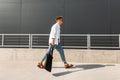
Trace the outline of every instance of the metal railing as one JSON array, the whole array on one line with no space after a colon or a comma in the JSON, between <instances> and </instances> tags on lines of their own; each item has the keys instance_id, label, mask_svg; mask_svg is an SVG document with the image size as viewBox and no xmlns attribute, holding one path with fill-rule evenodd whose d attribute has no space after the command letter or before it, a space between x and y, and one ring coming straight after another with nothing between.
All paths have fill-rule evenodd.
<instances>
[{"instance_id":1,"label":"metal railing","mask_svg":"<svg viewBox=\"0 0 120 80\"><path fill-rule=\"evenodd\" d=\"M64 48L83 48L90 49L95 48L110 49L108 48L112 49L110 48L115 49L120 49L120 34L61 34L61 39L60 39L62 44ZM48 47L48 44L49 34L0 34L0 47L3 48L11 48L9 47L16 48L23 48L21 47L31 48Z\"/></svg>"}]
</instances>

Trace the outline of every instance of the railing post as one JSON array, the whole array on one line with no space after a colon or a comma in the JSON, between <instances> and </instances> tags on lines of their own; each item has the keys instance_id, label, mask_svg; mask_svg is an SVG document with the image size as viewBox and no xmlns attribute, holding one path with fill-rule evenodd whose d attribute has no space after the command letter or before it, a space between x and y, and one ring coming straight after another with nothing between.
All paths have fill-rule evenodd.
<instances>
[{"instance_id":1,"label":"railing post","mask_svg":"<svg viewBox=\"0 0 120 80\"><path fill-rule=\"evenodd\" d=\"M2 34L2 48L4 45L4 34Z\"/></svg>"},{"instance_id":2,"label":"railing post","mask_svg":"<svg viewBox=\"0 0 120 80\"><path fill-rule=\"evenodd\" d=\"M31 49L33 46L32 47L33 39L33 35L31 33L31 41L30 45L31 43Z\"/></svg>"},{"instance_id":3,"label":"railing post","mask_svg":"<svg viewBox=\"0 0 120 80\"><path fill-rule=\"evenodd\" d=\"M90 34L87 34L87 49L90 49L91 45L91 41L90 36L91 38Z\"/></svg>"},{"instance_id":4,"label":"railing post","mask_svg":"<svg viewBox=\"0 0 120 80\"><path fill-rule=\"evenodd\" d=\"M31 34L29 34L29 48L32 48L32 42L31 44L32 39L31 38Z\"/></svg>"},{"instance_id":5,"label":"railing post","mask_svg":"<svg viewBox=\"0 0 120 80\"><path fill-rule=\"evenodd\" d=\"M120 47L120 33L119 35L119 49Z\"/></svg>"}]
</instances>

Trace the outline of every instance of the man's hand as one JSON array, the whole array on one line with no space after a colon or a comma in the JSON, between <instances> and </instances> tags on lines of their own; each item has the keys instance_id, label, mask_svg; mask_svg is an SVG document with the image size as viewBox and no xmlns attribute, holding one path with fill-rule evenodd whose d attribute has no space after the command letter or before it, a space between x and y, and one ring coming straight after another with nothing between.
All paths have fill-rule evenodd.
<instances>
[{"instance_id":1,"label":"man's hand","mask_svg":"<svg viewBox=\"0 0 120 80\"><path fill-rule=\"evenodd\" d=\"M52 38L52 43L50 44L55 45L55 38Z\"/></svg>"}]
</instances>

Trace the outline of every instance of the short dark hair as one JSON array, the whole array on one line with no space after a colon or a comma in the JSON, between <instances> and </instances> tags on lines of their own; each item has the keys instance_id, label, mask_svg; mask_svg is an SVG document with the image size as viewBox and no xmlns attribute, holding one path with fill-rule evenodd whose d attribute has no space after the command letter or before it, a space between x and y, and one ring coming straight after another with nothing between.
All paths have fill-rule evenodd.
<instances>
[{"instance_id":1,"label":"short dark hair","mask_svg":"<svg viewBox=\"0 0 120 80\"><path fill-rule=\"evenodd\" d=\"M63 18L62 16L57 16L55 20L59 20Z\"/></svg>"}]
</instances>

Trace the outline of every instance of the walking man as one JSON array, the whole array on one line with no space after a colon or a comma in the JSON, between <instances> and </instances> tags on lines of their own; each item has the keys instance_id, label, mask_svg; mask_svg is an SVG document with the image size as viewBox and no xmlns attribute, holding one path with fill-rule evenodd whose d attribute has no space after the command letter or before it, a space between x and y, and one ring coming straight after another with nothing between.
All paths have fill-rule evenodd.
<instances>
[{"instance_id":1,"label":"walking man","mask_svg":"<svg viewBox=\"0 0 120 80\"><path fill-rule=\"evenodd\" d=\"M73 66L72 64L68 64L65 57L63 48L62 47L60 41L60 27L63 23L63 17L61 16L57 16L55 20L56 20L56 23L52 26L51 31L49 37L49 47L47 51L44 55L42 59L38 64L39 69L40 68L44 68L44 67L43 63L47 56L47 53L48 55L50 51L53 46L54 46L54 50L55 48L59 53L64 64L65 69L66 68L69 68Z\"/></svg>"}]
</instances>

